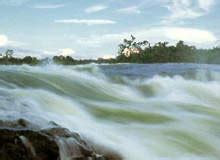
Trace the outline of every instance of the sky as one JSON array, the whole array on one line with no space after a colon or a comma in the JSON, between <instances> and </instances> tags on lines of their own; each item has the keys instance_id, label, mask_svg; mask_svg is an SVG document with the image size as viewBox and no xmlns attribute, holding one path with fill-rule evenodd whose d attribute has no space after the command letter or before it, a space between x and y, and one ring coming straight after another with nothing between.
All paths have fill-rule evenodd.
<instances>
[{"instance_id":1,"label":"sky","mask_svg":"<svg viewBox=\"0 0 220 160\"><path fill-rule=\"evenodd\" d=\"M69 55L78 58L94 58L101 57L108 58L117 55L118 44L122 42L124 38L128 38L132 34L139 40L147 40L153 43L160 41L167 41L173 44L179 40L183 40L188 44L197 46L199 48L209 48L219 45L220 33L220 13L219 9L220 5L220 0L0 0L0 52L4 52L7 48L14 49L16 56L24 56L29 55L39 57L50 57L56 55Z\"/></svg>"}]
</instances>

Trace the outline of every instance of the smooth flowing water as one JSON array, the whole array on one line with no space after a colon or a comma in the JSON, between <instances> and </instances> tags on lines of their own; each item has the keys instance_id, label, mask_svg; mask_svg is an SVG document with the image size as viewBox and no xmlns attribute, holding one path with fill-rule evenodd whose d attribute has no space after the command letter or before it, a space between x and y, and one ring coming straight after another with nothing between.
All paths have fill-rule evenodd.
<instances>
[{"instance_id":1,"label":"smooth flowing water","mask_svg":"<svg viewBox=\"0 0 220 160\"><path fill-rule=\"evenodd\" d=\"M14 120L20 118L24 118L42 126L42 128L48 127L51 120L62 126L79 133L86 138L115 150L123 156L125 160L216 160L220 159L220 65L170 64L132 65L127 64L113 65L99 65L91 64L80 66L66 66L48 65L35 67L25 66L0 66L0 118L4 120Z\"/></svg>"}]
</instances>

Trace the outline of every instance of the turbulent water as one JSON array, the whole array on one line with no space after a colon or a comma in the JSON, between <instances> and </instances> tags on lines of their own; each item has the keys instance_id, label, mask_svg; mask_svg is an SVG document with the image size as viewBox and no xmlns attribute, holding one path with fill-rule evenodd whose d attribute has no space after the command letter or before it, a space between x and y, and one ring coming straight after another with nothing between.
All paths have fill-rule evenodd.
<instances>
[{"instance_id":1,"label":"turbulent water","mask_svg":"<svg viewBox=\"0 0 220 160\"><path fill-rule=\"evenodd\" d=\"M51 120L62 126L74 131L78 132L88 139L113 149L122 155L126 160L220 160L220 66L214 65L170 64L134 65L123 64L117 65L98 65L93 64L81 66L66 66L48 65L35 67L25 66L0 66L0 119L11 120L20 118L24 118L40 125L44 128L49 126Z\"/></svg>"}]
</instances>

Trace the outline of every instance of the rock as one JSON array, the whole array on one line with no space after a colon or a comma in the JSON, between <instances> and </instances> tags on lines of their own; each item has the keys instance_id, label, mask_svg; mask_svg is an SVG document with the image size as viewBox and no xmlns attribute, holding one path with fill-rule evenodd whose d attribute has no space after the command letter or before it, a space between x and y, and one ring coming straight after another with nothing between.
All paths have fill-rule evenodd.
<instances>
[{"instance_id":1,"label":"rock","mask_svg":"<svg viewBox=\"0 0 220 160\"><path fill-rule=\"evenodd\" d=\"M117 151L110 149L106 147L93 142L88 141L90 145L91 144L94 148L95 152L100 153L98 154L103 155L104 160L123 160L122 156L120 156L117 152Z\"/></svg>"},{"instance_id":2,"label":"rock","mask_svg":"<svg viewBox=\"0 0 220 160\"><path fill-rule=\"evenodd\" d=\"M63 128L56 124L54 128L44 129L40 129L40 127L29 122L23 119L20 119L16 121L0 121L0 159L3 160L61 160L68 157L68 160L123 160L119 155L112 151L107 149L103 149L103 147L93 146L89 145L88 140L87 142L82 139L78 133L71 132L67 129Z\"/></svg>"},{"instance_id":3,"label":"rock","mask_svg":"<svg viewBox=\"0 0 220 160\"><path fill-rule=\"evenodd\" d=\"M58 160L59 158L59 149L56 143L50 138L46 135L39 132L28 130L7 129L9 128L5 129L0 129L0 159L3 160L14 160L18 159L25 160L27 159L32 160L47 160L51 159Z\"/></svg>"},{"instance_id":4,"label":"rock","mask_svg":"<svg viewBox=\"0 0 220 160\"><path fill-rule=\"evenodd\" d=\"M6 121L0 120L0 128L9 128L20 129L24 128L23 129L27 128L26 129L28 128L29 129L39 129L40 127L31 123L24 119L19 119L16 121Z\"/></svg>"}]
</instances>

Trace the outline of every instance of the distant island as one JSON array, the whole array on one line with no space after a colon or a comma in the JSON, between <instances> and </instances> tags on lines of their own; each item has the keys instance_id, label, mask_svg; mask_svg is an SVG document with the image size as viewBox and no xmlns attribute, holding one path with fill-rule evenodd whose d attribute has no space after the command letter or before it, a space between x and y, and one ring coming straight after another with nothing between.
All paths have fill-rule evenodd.
<instances>
[{"instance_id":1,"label":"distant island","mask_svg":"<svg viewBox=\"0 0 220 160\"><path fill-rule=\"evenodd\" d=\"M215 47L211 49L198 49L194 46L186 45L183 40L178 42L174 45L171 45L167 42L159 42L153 45L151 45L149 41L145 41L137 42L135 37L132 34L130 39L124 39L123 43L119 44L118 54L115 58L103 59L105 58L91 59L76 59L70 56L66 56L60 55L49 58L39 59L35 57L27 56L22 58L14 57L14 51L10 49L6 50L4 54L0 54L0 64L7 65L14 65L12 64L18 65L22 64L37 65L46 63L51 60L55 63L65 65L73 65L93 63L99 63L97 64L106 63L112 64L121 63L139 63L143 64L148 63L201 63L216 64L220 64L220 47Z\"/></svg>"}]
</instances>

